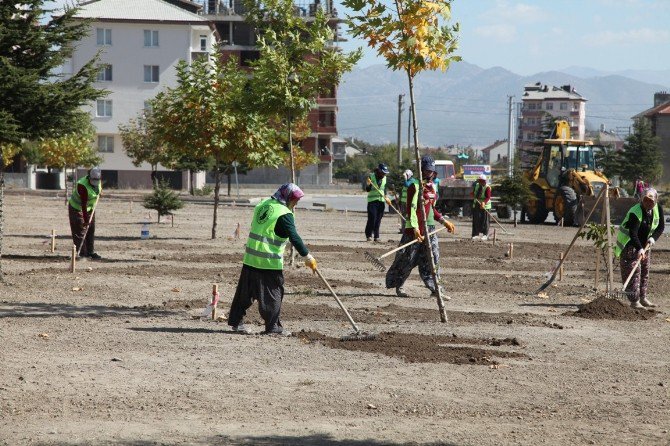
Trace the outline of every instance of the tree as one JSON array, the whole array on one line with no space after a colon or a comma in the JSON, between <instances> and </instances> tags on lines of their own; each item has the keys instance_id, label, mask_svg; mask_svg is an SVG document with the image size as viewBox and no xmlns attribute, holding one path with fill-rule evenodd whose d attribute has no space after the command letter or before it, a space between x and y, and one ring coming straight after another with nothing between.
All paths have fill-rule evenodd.
<instances>
[{"instance_id":1,"label":"tree","mask_svg":"<svg viewBox=\"0 0 670 446\"><path fill-rule=\"evenodd\" d=\"M119 131L122 141L125 153L131 160L134 166L139 167L145 162L151 165L151 181L154 188L158 186L157 170L159 163L169 167L174 161L167 149L161 142L158 137L152 129L151 121L153 118L151 113L142 113L138 117L130 119L128 123L119 125Z\"/></svg>"},{"instance_id":2,"label":"tree","mask_svg":"<svg viewBox=\"0 0 670 446\"><path fill-rule=\"evenodd\" d=\"M624 161L622 156L622 152L617 151L614 147L608 146L602 146L602 150L595 152L595 156L596 166L601 169L606 176L610 179L615 176L621 176L625 166Z\"/></svg>"},{"instance_id":3,"label":"tree","mask_svg":"<svg viewBox=\"0 0 670 446\"><path fill-rule=\"evenodd\" d=\"M256 110L286 123L285 133L288 137L288 148L291 176L291 181L296 183L296 149L293 142L292 122L304 120L316 104L316 98L321 94L330 92L338 85L344 72L350 71L362 55L361 50L350 53L344 53L331 44L334 34L328 23L329 19L321 9L317 9L313 20L306 20L298 15L293 0L245 0L248 11L247 19L258 31L259 59L251 63L253 76L250 82Z\"/></svg>"},{"instance_id":4,"label":"tree","mask_svg":"<svg viewBox=\"0 0 670 446\"><path fill-rule=\"evenodd\" d=\"M179 199L178 194L173 191L167 181L160 181L154 189L152 193L144 197L143 206L148 209L156 210L158 214L158 223L160 223L160 217L164 215L170 215L175 210L181 209L183 206L183 202Z\"/></svg>"},{"instance_id":5,"label":"tree","mask_svg":"<svg viewBox=\"0 0 670 446\"><path fill-rule=\"evenodd\" d=\"M625 166L620 173L622 178L632 183L638 178L642 178L648 182L657 182L661 177L663 172L662 159L663 156L660 147L660 139L652 135L651 126L647 119L639 119L634 122L633 133L626 138L622 154L623 166Z\"/></svg>"},{"instance_id":6,"label":"tree","mask_svg":"<svg viewBox=\"0 0 670 446\"><path fill-rule=\"evenodd\" d=\"M508 206L512 207L514 214L514 223L516 226L517 218L517 206L522 206L534 197L530 189L530 183L518 166L514 171L512 176L503 176L499 183L495 186L500 195L500 202Z\"/></svg>"},{"instance_id":7,"label":"tree","mask_svg":"<svg viewBox=\"0 0 670 446\"><path fill-rule=\"evenodd\" d=\"M410 99L410 110L412 117L413 140L416 166L416 178L422 182L418 144L418 129L414 89L414 80L417 74L426 70L446 70L451 62L461 60L459 56L453 55L457 47L457 33L460 27L457 23L451 26L441 24L451 19L451 0L395 0L390 6L381 0L344 0L343 4L355 13L347 17L354 36L366 39L371 47L376 48L378 54L386 59L387 66L393 70L403 70L407 75ZM434 281L438 283L429 237L424 238L425 249L430 253ZM446 315L439 285L438 285L437 300L442 322L446 322ZM424 216L424 233L428 233L426 223L422 194L418 194L419 210Z\"/></svg>"},{"instance_id":8,"label":"tree","mask_svg":"<svg viewBox=\"0 0 670 446\"><path fill-rule=\"evenodd\" d=\"M37 140L41 138L54 138L80 132L89 114L82 106L105 95L104 91L96 89L92 85L97 75L96 59L89 61L76 73L66 78L56 72L73 53L74 43L89 35L89 26L87 22L73 19L77 8L66 9L60 14L45 20L46 16L55 11L44 9L45 0L17 0L0 2L0 145L5 153L4 147L14 143L16 148L24 140ZM2 250L2 236L4 169L0 169L0 257ZM0 166L4 166L8 161L0 158ZM0 263L0 279L2 274Z\"/></svg>"},{"instance_id":9,"label":"tree","mask_svg":"<svg viewBox=\"0 0 670 446\"><path fill-rule=\"evenodd\" d=\"M153 116L151 129L175 156L186 155L198 160L213 159L216 176L212 233L212 239L216 238L216 232L221 176L221 166L228 165L235 161L254 167L263 165L276 166L281 162L276 131L268 125L266 117L248 107L250 93L247 88L248 76L233 57L225 63L221 62L221 56L217 51L212 62L205 59L194 61L190 66L182 61L177 66L177 86L158 94L153 103Z\"/></svg>"}]
</instances>

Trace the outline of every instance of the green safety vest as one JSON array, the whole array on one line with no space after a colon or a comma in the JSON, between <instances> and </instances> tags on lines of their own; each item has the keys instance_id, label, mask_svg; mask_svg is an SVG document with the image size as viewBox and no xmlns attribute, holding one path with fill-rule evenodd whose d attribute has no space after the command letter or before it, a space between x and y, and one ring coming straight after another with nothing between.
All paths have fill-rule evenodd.
<instances>
[{"instance_id":1,"label":"green safety vest","mask_svg":"<svg viewBox=\"0 0 670 446\"><path fill-rule=\"evenodd\" d=\"M401 190L400 201L401 204L406 204L407 198L407 186L403 186Z\"/></svg>"},{"instance_id":2,"label":"green safety vest","mask_svg":"<svg viewBox=\"0 0 670 446\"><path fill-rule=\"evenodd\" d=\"M485 187L481 187L481 185L477 182L475 182L474 189L474 198L478 200L483 203L486 198L486 190L491 188L487 184ZM489 200L485 205L484 209L491 210L491 201ZM473 200L473 208L480 204Z\"/></svg>"},{"instance_id":3,"label":"green safety vest","mask_svg":"<svg viewBox=\"0 0 670 446\"><path fill-rule=\"evenodd\" d=\"M427 218L427 225L430 226L436 226L436 222L434 218L434 211L433 206L429 206L429 212ZM439 180L438 183L435 183L435 180L433 180L434 187L436 200L437 200L438 194L438 190Z\"/></svg>"},{"instance_id":4,"label":"green safety vest","mask_svg":"<svg viewBox=\"0 0 670 446\"><path fill-rule=\"evenodd\" d=\"M421 193L419 186L419 181L413 178L409 181L415 186L415 192L413 196L411 206L410 213L407 217L405 223L405 228L418 228L418 218L417 214L418 202L418 194Z\"/></svg>"},{"instance_id":5,"label":"green safety vest","mask_svg":"<svg viewBox=\"0 0 670 446\"><path fill-rule=\"evenodd\" d=\"M258 269L279 270L283 269L284 250L289 238L278 237L274 232L276 223L279 217L293 212L289 208L272 198L260 202L255 208L250 232L247 240L243 262L244 264Z\"/></svg>"},{"instance_id":6,"label":"green safety vest","mask_svg":"<svg viewBox=\"0 0 670 446\"><path fill-rule=\"evenodd\" d=\"M616 245L614 248L615 257L620 257L623 250L631 238L629 230L626 225L627 225L630 215L634 214L642 223L643 215L641 204L638 203L629 210L624 220L619 227L617 235L617 240ZM658 227L660 218L659 217L658 205L656 204L653 209L653 214L652 223L649 234L645 237L648 238L654 231Z\"/></svg>"},{"instance_id":7,"label":"green safety vest","mask_svg":"<svg viewBox=\"0 0 670 446\"><path fill-rule=\"evenodd\" d=\"M377 181L374 172L368 175L372 182L371 188L367 196L367 202L381 201L385 201L383 193L385 189L386 185L386 175L382 178L380 187L377 185Z\"/></svg>"},{"instance_id":8,"label":"green safety vest","mask_svg":"<svg viewBox=\"0 0 670 446\"><path fill-rule=\"evenodd\" d=\"M78 185L82 185L86 188L88 197L87 204L87 212L91 212L95 205L102 190L102 183L100 182L97 187L92 186L88 180L88 175L77 182L71 195L68 201L71 207L78 211L82 211L82 201L78 191Z\"/></svg>"}]
</instances>

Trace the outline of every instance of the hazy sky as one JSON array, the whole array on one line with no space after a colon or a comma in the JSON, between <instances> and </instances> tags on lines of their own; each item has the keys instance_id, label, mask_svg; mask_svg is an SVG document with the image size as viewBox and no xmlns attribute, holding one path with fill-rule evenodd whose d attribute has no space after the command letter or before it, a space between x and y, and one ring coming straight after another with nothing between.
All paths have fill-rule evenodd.
<instances>
[{"instance_id":1,"label":"hazy sky","mask_svg":"<svg viewBox=\"0 0 670 446\"><path fill-rule=\"evenodd\" d=\"M487 68L499 66L522 75L527 75L577 65L608 71L635 69L669 70L670 64L670 0L528 0L524 1L502 0L454 0L452 4L452 19L461 25L458 54L466 61ZM384 63L369 48L359 66ZM351 39L341 47L349 49L367 44ZM347 11L339 7L340 17Z\"/></svg>"},{"instance_id":2,"label":"hazy sky","mask_svg":"<svg viewBox=\"0 0 670 446\"><path fill-rule=\"evenodd\" d=\"M635 69L669 70L670 63L670 0L453 0L453 19L461 24L458 53L466 61L486 68L500 66L521 75L526 75L577 65L608 71ZM374 51L366 48L366 54L359 67L384 62L377 58ZM344 49L366 47L366 43L349 38L349 42L341 44ZM346 13L339 0L334 0L340 16ZM51 4L61 5L67 0L57 0Z\"/></svg>"}]
</instances>

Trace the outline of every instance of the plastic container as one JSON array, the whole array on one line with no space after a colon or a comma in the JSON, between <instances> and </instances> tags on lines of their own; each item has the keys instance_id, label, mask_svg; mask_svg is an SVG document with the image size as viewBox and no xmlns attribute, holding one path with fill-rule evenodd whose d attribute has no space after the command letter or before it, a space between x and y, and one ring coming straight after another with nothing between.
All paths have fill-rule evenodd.
<instances>
[{"instance_id":1,"label":"plastic container","mask_svg":"<svg viewBox=\"0 0 670 446\"><path fill-rule=\"evenodd\" d=\"M150 237L149 222L146 220L145 220L141 228L141 239L144 240L149 239Z\"/></svg>"}]
</instances>

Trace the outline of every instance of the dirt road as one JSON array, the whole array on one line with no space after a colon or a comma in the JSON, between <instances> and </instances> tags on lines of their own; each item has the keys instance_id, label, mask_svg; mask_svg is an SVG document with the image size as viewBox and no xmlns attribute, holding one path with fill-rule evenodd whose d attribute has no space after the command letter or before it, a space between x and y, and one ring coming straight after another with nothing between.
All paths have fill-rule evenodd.
<instances>
[{"instance_id":1,"label":"dirt road","mask_svg":"<svg viewBox=\"0 0 670 446\"><path fill-rule=\"evenodd\" d=\"M325 274L364 330L379 334L375 342L337 342L352 329L320 281L304 268L287 269L283 324L298 336L282 338L230 334L226 323L196 320L211 293L211 283L220 284L222 312L227 313L239 272L252 208L222 207L220 214L220 239L209 240L212 206L187 204L171 223L151 224L151 240L139 240L144 211L123 201L100 202L96 246L104 261L80 263L76 274L69 273L69 229L62 199L13 195L6 198L5 236L2 262L8 284L0 287L0 444L13 445L137 445L313 445L342 446L428 444L463 445L562 444L670 444L670 278L670 241L664 237L654 248L650 291L661 312L645 318L623 308L620 319L598 319L605 313L571 314L593 298L594 250L581 240L567 259L564 280L549 288L547 299L533 294L571 239L576 228L519 226L510 237L498 234L498 244L469 241L470 221L457 222L458 235L441 235L441 265L446 292L454 299L447 303L449 323L440 323L437 306L414 272L406 286L413 298L399 298L383 287L385 277L364 259L365 249L379 255L398 244L397 219L384 218L381 245L363 242L364 214L300 210L297 226ZM48 236L54 227L59 235L56 253L50 253ZM263 330L254 306L248 320L256 332ZM243 239L228 240L239 221ZM504 256L509 242L514 243L514 259Z\"/></svg>"}]
</instances>

